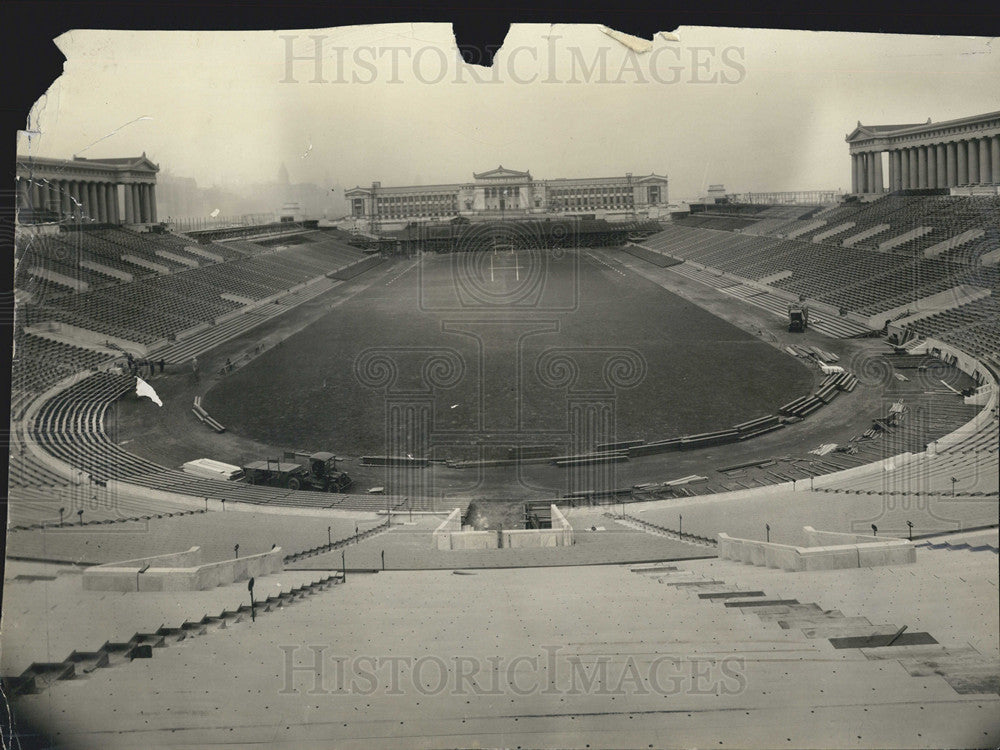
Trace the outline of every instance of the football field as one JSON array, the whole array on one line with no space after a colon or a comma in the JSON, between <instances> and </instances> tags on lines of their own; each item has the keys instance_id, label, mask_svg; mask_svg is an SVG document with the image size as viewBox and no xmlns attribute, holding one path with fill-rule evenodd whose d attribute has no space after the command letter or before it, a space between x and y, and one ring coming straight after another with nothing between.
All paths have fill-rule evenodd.
<instances>
[{"instance_id":1,"label":"football field","mask_svg":"<svg viewBox=\"0 0 1000 750\"><path fill-rule=\"evenodd\" d=\"M599 260L584 250L515 250L502 247L473 253L431 254L400 262L385 278L334 308L326 316L220 382L203 398L206 409L234 432L285 448L335 451L343 455L392 453L404 450L438 458L468 457L471 446L490 446L485 455L503 456L513 446L556 446L563 450L589 450L597 440L653 439L722 428L769 413L811 385L812 373L795 359L628 270Z\"/></svg>"}]
</instances>

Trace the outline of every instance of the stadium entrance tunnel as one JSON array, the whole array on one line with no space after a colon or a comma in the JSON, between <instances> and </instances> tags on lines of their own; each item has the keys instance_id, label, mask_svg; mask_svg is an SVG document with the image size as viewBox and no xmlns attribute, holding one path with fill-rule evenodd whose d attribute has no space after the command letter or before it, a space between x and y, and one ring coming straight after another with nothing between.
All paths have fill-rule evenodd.
<instances>
[{"instance_id":1,"label":"stadium entrance tunnel","mask_svg":"<svg viewBox=\"0 0 1000 750\"><path fill-rule=\"evenodd\" d=\"M455 508L433 533L433 544L440 551L528 548L572 546L576 541L572 527L557 507L553 504L541 502L505 501L480 501L471 502L464 516L459 508Z\"/></svg>"}]
</instances>

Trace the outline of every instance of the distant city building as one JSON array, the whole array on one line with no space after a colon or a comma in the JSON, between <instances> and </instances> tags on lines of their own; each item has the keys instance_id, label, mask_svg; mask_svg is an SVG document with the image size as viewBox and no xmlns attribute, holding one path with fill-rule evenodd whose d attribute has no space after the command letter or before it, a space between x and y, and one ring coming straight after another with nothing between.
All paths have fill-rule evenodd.
<instances>
[{"instance_id":1,"label":"distant city building","mask_svg":"<svg viewBox=\"0 0 1000 750\"><path fill-rule=\"evenodd\" d=\"M284 204L278 213L278 221L283 222L295 222L302 221L306 218L303 211L302 205L297 202L291 201Z\"/></svg>"},{"instance_id":2,"label":"distant city building","mask_svg":"<svg viewBox=\"0 0 1000 750\"><path fill-rule=\"evenodd\" d=\"M501 167L473 175L473 181L468 183L383 187L380 182L373 182L371 187L357 187L344 191L354 220L380 223L443 219L459 216L474 218L511 218L542 214L588 213L603 217L616 214L654 217L666 213L668 206L668 177L654 174L635 176L628 174L616 177L536 179L529 173Z\"/></svg>"}]
</instances>

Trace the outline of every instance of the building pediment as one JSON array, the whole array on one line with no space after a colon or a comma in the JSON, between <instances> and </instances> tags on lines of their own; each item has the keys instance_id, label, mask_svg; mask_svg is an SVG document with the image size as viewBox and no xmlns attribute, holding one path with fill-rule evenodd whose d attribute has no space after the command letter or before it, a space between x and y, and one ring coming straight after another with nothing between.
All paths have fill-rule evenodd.
<instances>
[{"instance_id":1,"label":"building pediment","mask_svg":"<svg viewBox=\"0 0 1000 750\"><path fill-rule=\"evenodd\" d=\"M86 165L101 168L110 168L121 171L136 171L159 172L159 166L154 163L144 153L140 156L134 157L99 159L92 159L74 156L72 161Z\"/></svg>"},{"instance_id":2,"label":"building pediment","mask_svg":"<svg viewBox=\"0 0 1000 750\"><path fill-rule=\"evenodd\" d=\"M505 168L501 165L494 169L480 173L473 173L474 179L479 180L500 180L521 179L532 180L531 176L529 172L523 172Z\"/></svg>"},{"instance_id":3,"label":"building pediment","mask_svg":"<svg viewBox=\"0 0 1000 750\"><path fill-rule=\"evenodd\" d=\"M865 125L858 121L856 128L845 137L848 143L882 137L915 128L920 128L932 125L930 117L926 122L920 123L877 125Z\"/></svg>"},{"instance_id":4,"label":"building pediment","mask_svg":"<svg viewBox=\"0 0 1000 750\"><path fill-rule=\"evenodd\" d=\"M660 176L655 174L651 174L646 176L633 178L634 184L642 185L643 184L663 184L667 183L668 179L666 176Z\"/></svg>"}]
</instances>

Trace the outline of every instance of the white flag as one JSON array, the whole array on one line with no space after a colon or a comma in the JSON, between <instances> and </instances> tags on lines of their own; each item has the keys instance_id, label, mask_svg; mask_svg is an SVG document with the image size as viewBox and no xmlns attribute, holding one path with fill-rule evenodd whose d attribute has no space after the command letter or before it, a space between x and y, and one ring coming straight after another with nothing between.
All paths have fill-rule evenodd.
<instances>
[{"instance_id":1,"label":"white flag","mask_svg":"<svg viewBox=\"0 0 1000 750\"><path fill-rule=\"evenodd\" d=\"M149 398L161 408L163 404L153 388L145 381L142 378L136 377L136 395L140 397L144 396Z\"/></svg>"}]
</instances>

